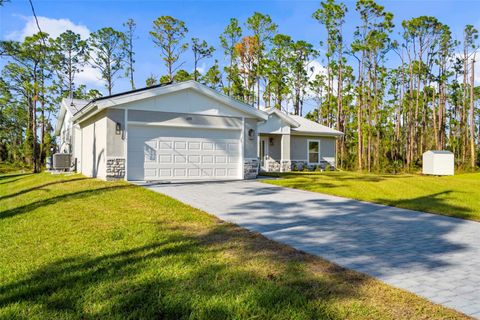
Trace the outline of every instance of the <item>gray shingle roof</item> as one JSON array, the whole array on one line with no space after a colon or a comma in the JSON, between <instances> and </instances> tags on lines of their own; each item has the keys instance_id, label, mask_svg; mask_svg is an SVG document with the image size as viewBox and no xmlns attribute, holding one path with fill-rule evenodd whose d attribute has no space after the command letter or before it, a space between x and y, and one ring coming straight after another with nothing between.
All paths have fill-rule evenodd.
<instances>
[{"instance_id":1,"label":"gray shingle roof","mask_svg":"<svg viewBox=\"0 0 480 320\"><path fill-rule=\"evenodd\" d=\"M295 128L293 127L291 128L292 132L311 134L315 134L335 136L340 136L344 134L339 131L318 123L297 115L287 115L295 121L301 125Z\"/></svg>"},{"instance_id":2,"label":"gray shingle roof","mask_svg":"<svg viewBox=\"0 0 480 320\"><path fill-rule=\"evenodd\" d=\"M66 103L66 107L67 107L69 111L72 115L76 113L89 103L89 101L80 99L73 99L72 98L71 103Z\"/></svg>"}]
</instances>

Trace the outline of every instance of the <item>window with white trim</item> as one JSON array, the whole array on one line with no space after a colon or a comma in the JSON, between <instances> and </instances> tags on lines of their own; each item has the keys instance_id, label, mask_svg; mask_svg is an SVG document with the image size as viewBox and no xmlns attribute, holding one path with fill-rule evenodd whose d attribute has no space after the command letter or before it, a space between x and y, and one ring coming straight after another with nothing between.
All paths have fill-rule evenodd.
<instances>
[{"instance_id":1,"label":"window with white trim","mask_svg":"<svg viewBox=\"0 0 480 320\"><path fill-rule=\"evenodd\" d=\"M319 163L320 155L319 150L320 152L320 144L318 140L308 140L308 162L312 164L317 164Z\"/></svg>"}]
</instances>

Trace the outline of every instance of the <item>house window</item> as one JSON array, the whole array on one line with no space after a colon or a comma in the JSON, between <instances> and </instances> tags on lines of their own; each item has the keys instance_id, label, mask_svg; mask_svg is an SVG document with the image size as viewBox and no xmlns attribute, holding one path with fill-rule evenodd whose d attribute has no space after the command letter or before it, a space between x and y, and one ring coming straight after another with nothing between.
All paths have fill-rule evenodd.
<instances>
[{"instance_id":1,"label":"house window","mask_svg":"<svg viewBox=\"0 0 480 320\"><path fill-rule=\"evenodd\" d=\"M319 162L319 141L308 140L308 162L312 164L318 164Z\"/></svg>"}]
</instances>

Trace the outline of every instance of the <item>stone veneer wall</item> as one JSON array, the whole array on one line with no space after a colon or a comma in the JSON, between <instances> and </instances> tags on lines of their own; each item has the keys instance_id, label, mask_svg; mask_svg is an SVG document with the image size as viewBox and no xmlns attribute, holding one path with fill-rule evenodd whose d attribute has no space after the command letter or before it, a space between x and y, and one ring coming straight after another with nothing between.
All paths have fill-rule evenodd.
<instances>
[{"instance_id":1,"label":"stone veneer wall","mask_svg":"<svg viewBox=\"0 0 480 320\"><path fill-rule=\"evenodd\" d=\"M289 172L291 171L291 167L292 165L290 160L284 160L280 162L270 158L266 162L266 172Z\"/></svg>"},{"instance_id":2,"label":"stone veneer wall","mask_svg":"<svg viewBox=\"0 0 480 320\"><path fill-rule=\"evenodd\" d=\"M301 171L304 169L309 169L313 168L313 165L308 165L308 162L303 160L292 160L291 163L291 167L293 171L295 165L297 171ZM334 170L335 168L332 164L327 161L321 161L319 165L318 165L321 169L326 170L324 169L328 166L326 165L330 165L330 170Z\"/></svg>"},{"instance_id":3,"label":"stone veneer wall","mask_svg":"<svg viewBox=\"0 0 480 320\"><path fill-rule=\"evenodd\" d=\"M276 161L272 159L268 159L267 161L266 159L266 166L267 172L279 172L281 167L279 162Z\"/></svg>"},{"instance_id":4,"label":"stone veneer wall","mask_svg":"<svg viewBox=\"0 0 480 320\"><path fill-rule=\"evenodd\" d=\"M125 177L125 159L123 158L107 158L106 169L106 179L109 180L117 180L124 179Z\"/></svg>"},{"instance_id":5,"label":"stone veneer wall","mask_svg":"<svg viewBox=\"0 0 480 320\"><path fill-rule=\"evenodd\" d=\"M291 168L292 164L290 160L283 160L282 162L281 160L280 167L280 172L290 172L291 170Z\"/></svg>"},{"instance_id":6,"label":"stone veneer wall","mask_svg":"<svg viewBox=\"0 0 480 320\"><path fill-rule=\"evenodd\" d=\"M259 160L256 158L245 158L244 161L244 179L254 179L257 177L259 169Z\"/></svg>"}]
</instances>

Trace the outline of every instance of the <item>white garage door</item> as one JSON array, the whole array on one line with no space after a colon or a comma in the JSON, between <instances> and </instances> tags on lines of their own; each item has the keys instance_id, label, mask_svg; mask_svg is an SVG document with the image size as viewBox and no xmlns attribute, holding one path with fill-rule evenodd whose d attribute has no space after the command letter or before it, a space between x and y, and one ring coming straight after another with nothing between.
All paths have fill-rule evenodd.
<instances>
[{"instance_id":1,"label":"white garage door","mask_svg":"<svg viewBox=\"0 0 480 320\"><path fill-rule=\"evenodd\" d=\"M214 179L241 179L240 130L225 130L143 126L129 126L128 141L128 180L165 180Z\"/></svg>"}]
</instances>

